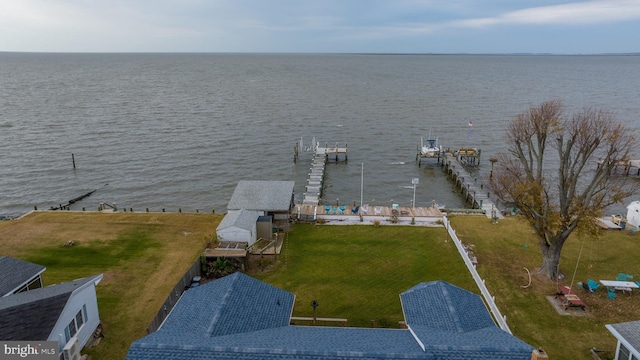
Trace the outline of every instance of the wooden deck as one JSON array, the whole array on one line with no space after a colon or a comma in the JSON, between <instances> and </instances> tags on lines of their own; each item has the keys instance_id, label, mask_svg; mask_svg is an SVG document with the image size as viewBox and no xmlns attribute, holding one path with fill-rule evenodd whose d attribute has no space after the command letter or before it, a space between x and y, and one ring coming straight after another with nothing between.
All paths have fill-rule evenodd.
<instances>
[{"instance_id":1,"label":"wooden deck","mask_svg":"<svg viewBox=\"0 0 640 360\"><path fill-rule=\"evenodd\" d=\"M396 215L400 218L443 218L443 213L436 207L396 207L397 213L394 215L393 207L385 206L363 205L360 213L364 218L371 217L389 218ZM354 206L345 206L343 211L340 210L340 207L330 206L329 210L323 205L314 206L301 204L294 207L292 214L295 218L299 215L303 216L328 217L359 217L359 212L353 213Z\"/></svg>"}]
</instances>

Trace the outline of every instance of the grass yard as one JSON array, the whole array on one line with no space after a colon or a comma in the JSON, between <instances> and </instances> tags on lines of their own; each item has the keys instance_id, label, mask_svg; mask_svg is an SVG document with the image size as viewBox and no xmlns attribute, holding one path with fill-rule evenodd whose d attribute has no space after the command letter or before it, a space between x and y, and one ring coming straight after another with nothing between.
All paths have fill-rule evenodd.
<instances>
[{"instance_id":1,"label":"grass yard","mask_svg":"<svg viewBox=\"0 0 640 360\"><path fill-rule=\"evenodd\" d=\"M99 306L105 337L101 345L86 351L95 360L124 358L131 342L145 335L147 326L174 285L198 256L206 241L212 237L222 215L205 214L36 212L18 221L0 221L0 254L12 256L47 266L43 275L45 286L104 272L104 278L97 288ZM378 326L395 328L403 318L399 297L400 293L423 281L444 280L478 294L476 286L443 228L400 226L321 226L300 224L292 227L278 261L262 271L260 266L252 265L249 274L297 295L293 316L312 317L311 300L318 300L317 317L347 318L349 326L369 327L374 319ZM621 294L613 301L607 299L606 289L593 294L580 290L575 291L589 306L588 316L560 316L545 298L555 293L557 285L570 285L575 271L575 281L614 279L620 271L640 277L640 235L624 231L605 231L597 239L575 235L565 245L560 265L567 278L556 283L534 274L542 261L532 230L522 219L511 217L494 224L485 217L452 216L451 221L460 239L471 247L479 262L478 269L515 335L532 345L544 348L552 359L592 359L589 350L593 347L609 351L600 354L605 359L612 359L616 341L603 325L640 319L640 293ZM530 281L524 266L534 273L531 286L523 288ZM74 247L63 247L68 240L74 241Z\"/></svg>"},{"instance_id":2,"label":"grass yard","mask_svg":"<svg viewBox=\"0 0 640 360\"><path fill-rule=\"evenodd\" d=\"M444 228L392 226L318 226L298 223L290 232L278 262L272 270L262 273L259 267L252 266L250 275L297 295L293 316L313 317L312 300L318 300L317 317L348 318L348 326L371 327L371 320L376 320L379 327L397 328L398 322L404 320L399 295L420 282L436 280L444 280L473 292L480 293L462 262L455 246L451 241L445 242L447 236Z\"/></svg>"},{"instance_id":3,"label":"grass yard","mask_svg":"<svg viewBox=\"0 0 640 360\"><path fill-rule=\"evenodd\" d=\"M85 349L82 353L89 353L93 360L124 359L131 342L146 335L146 328L161 306L168 294L189 267L198 257L207 239L212 237L222 215L205 214L131 213L102 213L36 212L16 221L0 221L1 255L11 256L46 266L43 278L45 286L101 273L105 276L97 288L98 304L105 337L100 345L92 349ZM73 246L64 248L63 243L72 240Z\"/></svg>"},{"instance_id":4,"label":"grass yard","mask_svg":"<svg viewBox=\"0 0 640 360\"><path fill-rule=\"evenodd\" d=\"M619 272L634 275L637 282L640 277L640 234L612 230L604 231L597 239L573 234L564 247L559 268L567 277L557 282L548 282L544 276L535 275L535 271L542 263L541 253L532 230L523 220L516 217L503 219L494 225L486 217L450 217L459 238L464 242L474 244L474 252L479 261L478 270L496 301L502 313L507 316L507 322L515 335L532 345L544 348L551 359L592 359L589 350L593 347L606 351L599 354L604 359L612 359L616 344L616 338L605 328L605 324L640 320L640 293L636 289L632 295L619 293L615 300L608 300L606 289L601 288L594 294L574 287L574 291L589 305L588 316L561 316L552 308L545 296L556 293L556 285L570 285L576 271L574 282L589 280L614 280ZM523 288L529 280L524 266L534 274L531 286Z\"/></svg>"}]
</instances>

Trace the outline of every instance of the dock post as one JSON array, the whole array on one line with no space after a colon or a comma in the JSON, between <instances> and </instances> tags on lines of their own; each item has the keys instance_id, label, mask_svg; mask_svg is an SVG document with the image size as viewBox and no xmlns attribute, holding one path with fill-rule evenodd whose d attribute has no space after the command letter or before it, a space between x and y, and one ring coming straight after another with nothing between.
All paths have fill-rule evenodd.
<instances>
[{"instance_id":1,"label":"dock post","mask_svg":"<svg viewBox=\"0 0 640 360\"><path fill-rule=\"evenodd\" d=\"M73 153L71 154L72 156L72 161L74 171L76 169L75 158Z\"/></svg>"}]
</instances>

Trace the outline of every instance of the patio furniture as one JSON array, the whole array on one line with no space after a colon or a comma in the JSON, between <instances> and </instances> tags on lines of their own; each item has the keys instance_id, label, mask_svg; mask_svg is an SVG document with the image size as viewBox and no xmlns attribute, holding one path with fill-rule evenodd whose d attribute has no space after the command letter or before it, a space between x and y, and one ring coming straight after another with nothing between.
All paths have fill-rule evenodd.
<instances>
[{"instance_id":1,"label":"patio furniture","mask_svg":"<svg viewBox=\"0 0 640 360\"><path fill-rule=\"evenodd\" d=\"M351 210L352 214L358 214L360 206L359 205L357 206Z\"/></svg>"},{"instance_id":2,"label":"patio furniture","mask_svg":"<svg viewBox=\"0 0 640 360\"><path fill-rule=\"evenodd\" d=\"M345 209L346 211L346 206L343 205L339 207L340 214L344 214Z\"/></svg>"},{"instance_id":3,"label":"patio furniture","mask_svg":"<svg viewBox=\"0 0 640 360\"><path fill-rule=\"evenodd\" d=\"M582 310L586 310L587 306L586 303L577 296L569 287L565 286L560 286L558 294L557 292L555 298L559 299L565 310L566 310L570 307L578 307L582 309Z\"/></svg>"},{"instance_id":4,"label":"patio furniture","mask_svg":"<svg viewBox=\"0 0 640 360\"><path fill-rule=\"evenodd\" d=\"M617 295L615 291L611 287L607 287L608 293L608 298L609 300L613 300L615 299Z\"/></svg>"},{"instance_id":5,"label":"patio furniture","mask_svg":"<svg viewBox=\"0 0 640 360\"><path fill-rule=\"evenodd\" d=\"M331 206L329 205L325 205L325 214L330 214L331 210Z\"/></svg>"},{"instance_id":6,"label":"patio furniture","mask_svg":"<svg viewBox=\"0 0 640 360\"><path fill-rule=\"evenodd\" d=\"M625 281L625 282L630 280L633 279L633 276L628 274L623 273L619 273L616 278L616 281Z\"/></svg>"},{"instance_id":7,"label":"patio furniture","mask_svg":"<svg viewBox=\"0 0 640 360\"><path fill-rule=\"evenodd\" d=\"M587 287L588 285L588 289L591 293L595 293L600 286L596 281L589 279L588 278Z\"/></svg>"},{"instance_id":8,"label":"patio furniture","mask_svg":"<svg viewBox=\"0 0 640 360\"><path fill-rule=\"evenodd\" d=\"M629 281L622 281L604 280L600 280L600 283L608 288L612 288L613 291L617 290L624 291L631 293L634 288L638 288L639 286L637 283Z\"/></svg>"}]
</instances>

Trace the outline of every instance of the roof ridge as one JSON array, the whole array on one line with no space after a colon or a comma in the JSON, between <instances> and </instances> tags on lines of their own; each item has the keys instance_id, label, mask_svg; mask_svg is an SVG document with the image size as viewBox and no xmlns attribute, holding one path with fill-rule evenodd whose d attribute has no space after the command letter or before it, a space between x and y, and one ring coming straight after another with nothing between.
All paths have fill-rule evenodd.
<instances>
[{"instance_id":1,"label":"roof ridge","mask_svg":"<svg viewBox=\"0 0 640 360\"><path fill-rule=\"evenodd\" d=\"M211 318L209 325L205 334L207 339L211 337L215 329L216 324L221 317L225 308L235 289L234 285L238 280L240 276L241 272L236 272L226 277L230 284L226 284L227 288L214 314Z\"/></svg>"},{"instance_id":2,"label":"roof ridge","mask_svg":"<svg viewBox=\"0 0 640 360\"><path fill-rule=\"evenodd\" d=\"M438 282L437 284L441 289L444 296L444 300L446 303L450 315L456 331L461 333L465 332L463 327L461 323L461 320L456 308L455 304L453 303L453 299L449 291L449 288L442 282Z\"/></svg>"}]
</instances>

